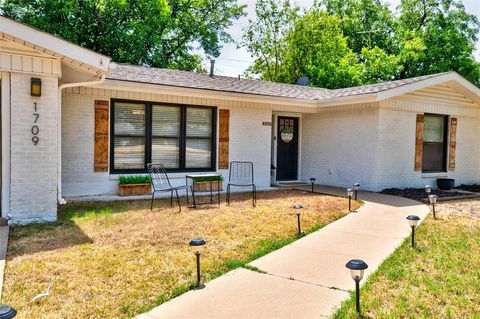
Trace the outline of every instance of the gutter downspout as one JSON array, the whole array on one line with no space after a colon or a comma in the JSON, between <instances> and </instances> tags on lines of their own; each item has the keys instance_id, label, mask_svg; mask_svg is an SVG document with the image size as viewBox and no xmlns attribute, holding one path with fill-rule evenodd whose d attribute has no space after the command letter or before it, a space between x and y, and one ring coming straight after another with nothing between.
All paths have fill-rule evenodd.
<instances>
[{"instance_id":1,"label":"gutter downspout","mask_svg":"<svg viewBox=\"0 0 480 319\"><path fill-rule=\"evenodd\" d=\"M62 90L66 88L76 87L83 86L88 86L101 84L105 81L106 73L103 73L100 79L92 81L71 83L67 83L63 84L58 87L58 100L57 133L57 200L58 204L63 205L67 203L65 199L62 196L62 158L61 137L62 133L61 129L62 121L61 113L62 109Z\"/></svg>"}]
</instances>

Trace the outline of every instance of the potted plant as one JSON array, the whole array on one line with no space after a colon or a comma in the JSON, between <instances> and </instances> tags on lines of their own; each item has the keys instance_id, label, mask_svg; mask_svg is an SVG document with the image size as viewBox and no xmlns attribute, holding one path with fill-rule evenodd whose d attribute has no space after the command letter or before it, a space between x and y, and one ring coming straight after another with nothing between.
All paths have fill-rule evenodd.
<instances>
[{"instance_id":1,"label":"potted plant","mask_svg":"<svg viewBox=\"0 0 480 319\"><path fill-rule=\"evenodd\" d=\"M194 192L206 192L211 190L213 191L217 191L218 186L222 192L223 188L223 176L217 176L213 177L197 177L193 179L193 186ZM209 188L211 187L212 189Z\"/></svg>"},{"instance_id":2,"label":"potted plant","mask_svg":"<svg viewBox=\"0 0 480 319\"><path fill-rule=\"evenodd\" d=\"M454 188L455 184L455 179L443 178L438 178L437 181L437 185L440 190L450 190Z\"/></svg>"},{"instance_id":3,"label":"potted plant","mask_svg":"<svg viewBox=\"0 0 480 319\"><path fill-rule=\"evenodd\" d=\"M145 175L139 175L135 176L120 176L119 178L118 195L121 196L146 195L151 194L151 180L149 176Z\"/></svg>"}]
</instances>

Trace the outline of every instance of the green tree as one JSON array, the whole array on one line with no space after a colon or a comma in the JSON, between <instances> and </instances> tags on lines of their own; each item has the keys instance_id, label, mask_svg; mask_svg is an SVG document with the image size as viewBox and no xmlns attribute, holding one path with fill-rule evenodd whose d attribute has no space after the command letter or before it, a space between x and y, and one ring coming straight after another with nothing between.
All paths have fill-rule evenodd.
<instances>
[{"instance_id":1,"label":"green tree","mask_svg":"<svg viewBox=\"0 0 480 319\"><path fill-rule=\"evenodd\" d=\"M238 5L236 0L57 0L5 0L0 9L3 15L33 26L85 47L110 56L117 62L190 70L201 68L201 57L192 52L197 46L205 51L207 56L219 56L222 42L233 41L225 29L232 25L232 21L243 15L245 6Z\"/></svg>"},{"instance_id":2,"label":"green tree","mask_svg":"<svg viewBox=\"0 0 480 319\"><path fill-rule=\"evenodd\" d=\"M349 46L355 53L360 54L364 48L370 49L376 46L377 47L388 53L392 53L396 50L392 37L394 30L395 23L394 22L395 18L393 14L390 10L387 3L381 0L319 0L314 3L317 8L325 9L328 14L336 16L340 18L342 31L348 38L348 42Z\"/></svg>"},{"instance_id":3,"label":"green tree","mask_svg":"<svg viewBox=\"0 0 480 319\"><path fill-rule=\"evenodd\" d=\"M401 49L400 55L402 63L402 69L399 77L404 78L453 70L458 72L478 86L480 86L480 63L475 60L473 54L480 30L480 23L476 16L467 12L461 1L455 0L403 0L399 6L400 14L396 33Z\"/></svg>"},{"instance_id":4,"label":"green tree","mask_svg":"<svg viewBox=\"0 0 480 319\"><path fill-rule=\"evenodd\" d=\"M260 75L261 79L269 81L280 81L280 75L286 50L286 43L284 40L286 34L292 27L298 15L299 7L292 5L290 0L277 1L275 0L257 0L255 8L256 20L249 20L249 25L242 31L244 32L240 46L243 46L255 59L253 63L246 71L247 76Z\"/></svg>"},{"instance_id":5,"label":"green tree","mask_svg":"<svg viewBox=\"0 0 480 319\"><path fill-rule=\"evenodd\" d=\"M292 30L285 39L287 47L284 60L284 66L282 70L281 78L283 82L291 83L295 83L299 77L305 76L309 77L311 85L326 88L334 88L351 86L360 84L359 71L359 67L354 54L347 44L347 39L343 34L341 28L341 20L337 17L329 15L323 11L313 8L307 12L295 22Z\"/></svg>"}]
</instances>

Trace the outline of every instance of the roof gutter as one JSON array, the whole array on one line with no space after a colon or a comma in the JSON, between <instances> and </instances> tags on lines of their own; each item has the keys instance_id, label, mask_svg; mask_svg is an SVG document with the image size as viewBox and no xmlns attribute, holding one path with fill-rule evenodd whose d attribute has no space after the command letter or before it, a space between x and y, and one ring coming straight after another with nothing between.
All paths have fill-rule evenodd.
<instances>
[{"instance_id":1,"label":"roof gutter","mask_svg":"<svg viewBox=\"0 0 480 319\"><path fill-rule=\"evenodd\" d=\"M83 86L90 86L102 84L106 78L106 73L102 73L100 79L89 81L82 82L68 83L63 84L58 87L58 96L57 133L57 200L58 204L63 205L67 203L65 199L62 196L62 154L61 139L62 135L61 126L62 120L61 116L62 104L62 90L66 88L76 87Z\"/></svg>"}]
</instances>

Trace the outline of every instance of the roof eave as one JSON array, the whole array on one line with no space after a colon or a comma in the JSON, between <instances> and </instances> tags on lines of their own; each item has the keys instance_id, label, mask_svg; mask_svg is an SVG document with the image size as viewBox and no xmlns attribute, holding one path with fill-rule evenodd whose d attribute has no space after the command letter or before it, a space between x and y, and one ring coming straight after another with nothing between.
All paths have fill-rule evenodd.
<instances>
[{"instance_id":1,"label":"roof eave","mask_svg":"<svg viewBox=\"0 0 480 319\"><path fill-rule=\"evenodd\" d=\"M100 73L109 71L108 70L111 58L97 53L54 36L34 28L2 16L0 16L0 32L10 36L13 41L27 46L40 52L44 52L62 58L66 57L72 60L77 61L80 66L85 65L97 69Z\"/></svg>"}]
</instances>

